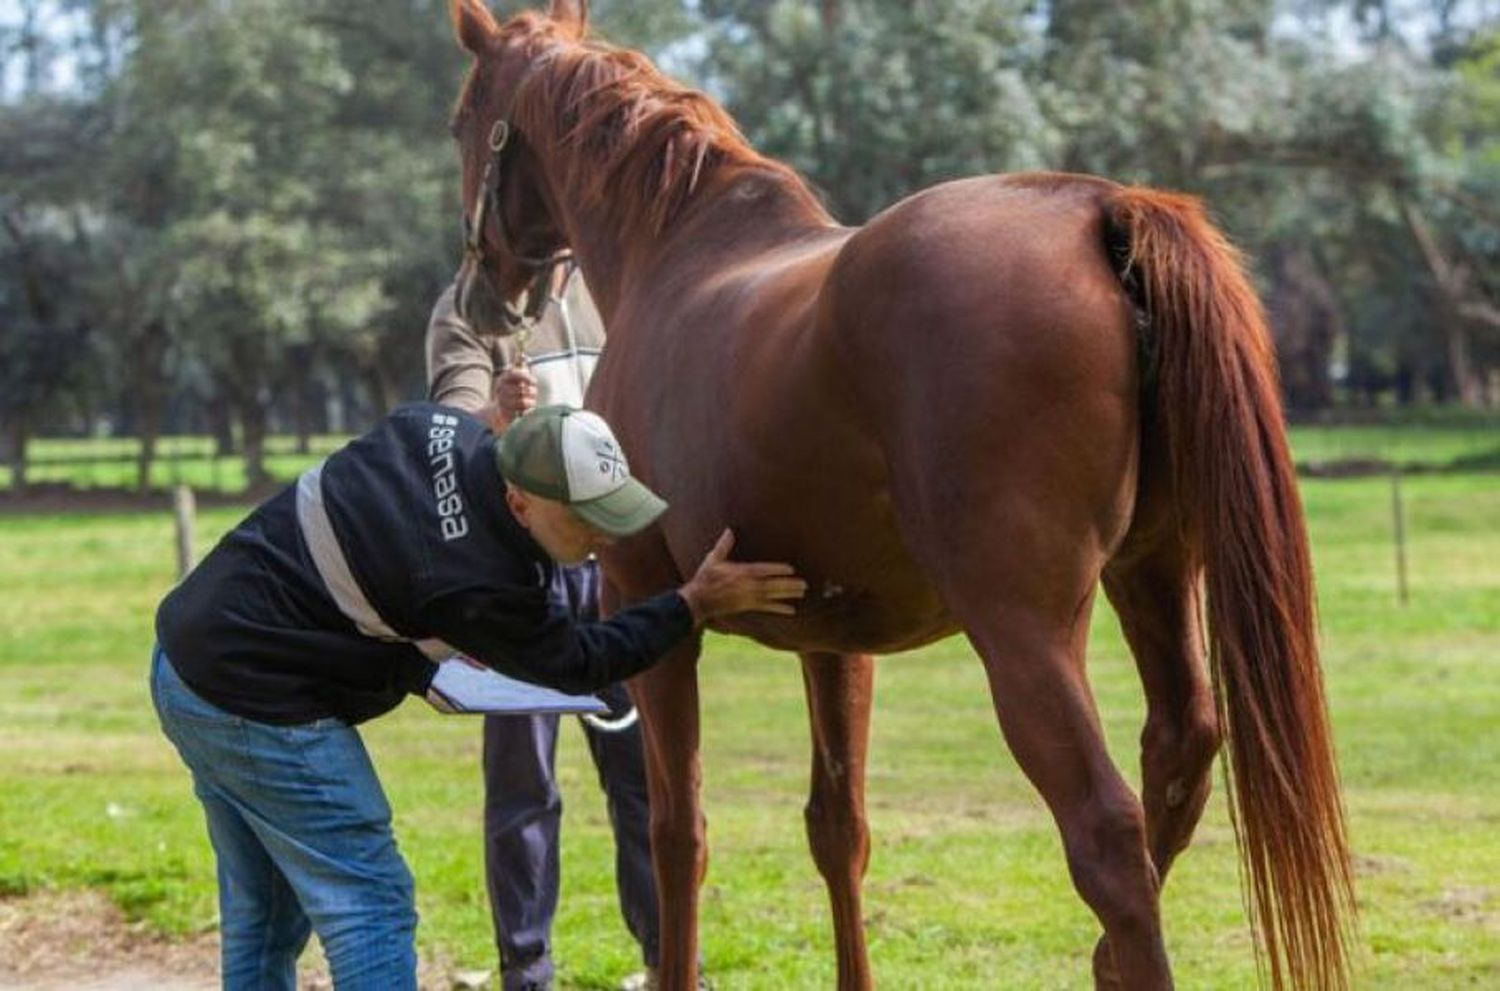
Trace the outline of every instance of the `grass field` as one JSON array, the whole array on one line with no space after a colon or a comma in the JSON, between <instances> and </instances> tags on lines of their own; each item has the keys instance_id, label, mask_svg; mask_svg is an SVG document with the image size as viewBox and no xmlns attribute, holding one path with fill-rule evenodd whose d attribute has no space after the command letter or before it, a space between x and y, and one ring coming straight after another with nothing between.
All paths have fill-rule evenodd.
<instances>
[{"instance_id":1,"label":"grass field","mask_svg":"<svg viewBox=\"0 0 1500 991\"><path fill-rule=\"evenodd\" d=\"M1500 475L1442 474L1406 480L1412 600L1404 609L1395 603L1389 484L1381 479L1304 483L1318 569L1325 659L1360 876L1362 958L1357 988L1500 988ZM70 886L100 886L131 913L174 933L214 925L212 860L185 773L155 726L145 687L152 609L172 579L171 523L164 514L127 516L0 517L0 894ZM880 984L889 988L1083 988L1096 925L1071 890L1052 822L1000 743L979 666L965 642L955 640L880 662L869 793L875 851L866 888L872 956ZM713 640L704 658L705 786L712 852L704 903L705 960L723 990L832 987L831 935L823 890L807 854L800 820L808 767L806 719L795 661L737 640ZM397 831L418 880L422 945L479 968L492 965L481 872L478 725L410 703L366 732L397 812ZM609 833L580 732L564 732L559 764L566 800L563 907L556 928L564 987L609 988L636 965L613 898ZM1216 795L1193 848L1180 860L1163 897L1165 921L1180 988L1251 988L1254 974L1226 811ZM1090 668L1116 759L1134 776L1142 696L1112 616L1098 610ZM236 521L238 510L203 514L204 542Z\"/></svg>"}]
</instances>

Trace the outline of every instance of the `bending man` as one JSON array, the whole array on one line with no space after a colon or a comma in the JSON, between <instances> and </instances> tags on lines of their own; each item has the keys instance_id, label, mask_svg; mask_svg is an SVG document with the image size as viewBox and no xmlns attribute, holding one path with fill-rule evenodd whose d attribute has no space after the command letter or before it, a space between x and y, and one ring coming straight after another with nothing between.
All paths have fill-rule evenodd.
<instances>
[{"instance_id":1,"label":"bending man","mask_svg":"<svg viewBox=\"0 0 1500 991\"><path fill-rule=\"evenodd\" d=\"M415 989L413 882L393 837L390 808L355 725L392 709L409 693L425 694L438 659L456 649L508 675L573 692L594 692L650 667L695 626L714 617L747 610L787 612L806 589L786 565L731 564L727 532L687 584L597 623L578 623L549 596L559 562L572 563L651 524L667 507L630 473L613 435L599 417L560 406L537 410L516 423L499 442L481 421L452 408L417 403L401 408L245 518L164 601L158 612L151 690L164 729L192 773L218 864L224 988L293 989L296 959L312 930L318 932L339 991Z\"/></svg>"}]
</instances>

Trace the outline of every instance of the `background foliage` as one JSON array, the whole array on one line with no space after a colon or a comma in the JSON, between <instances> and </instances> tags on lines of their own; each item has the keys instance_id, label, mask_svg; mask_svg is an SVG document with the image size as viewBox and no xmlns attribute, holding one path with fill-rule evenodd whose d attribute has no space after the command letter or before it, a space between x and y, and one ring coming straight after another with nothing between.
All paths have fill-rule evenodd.
<instances>
[{"instance_id":1,"label":"background foliage","mask_svg":"<svg viewBox=\"0 0 1500 991\"><path fill-rule=\"evenodd\" d=\"M1491 0L1138 0L596 0L598 33L647 51L726 102L759 147L801 168L844 222L858 223L906 193L950 177L995 170L1069 169L1202 193L1252 257L1275 319L1288 398L1299 411L1438 401L1477 407L1500 402L1500 4ZM450 37L445 0L4 0L0 9L0 435L20 485L32 435L140 435L137 483L146 484L160 432L211 432L225 451L243 446L251 480L263 477L266 433L352 430L400 398L421 394L421 337L428 307L453 269L457 244L456 162L444 126L465 63Z\"/></svg>"}]
</instances>

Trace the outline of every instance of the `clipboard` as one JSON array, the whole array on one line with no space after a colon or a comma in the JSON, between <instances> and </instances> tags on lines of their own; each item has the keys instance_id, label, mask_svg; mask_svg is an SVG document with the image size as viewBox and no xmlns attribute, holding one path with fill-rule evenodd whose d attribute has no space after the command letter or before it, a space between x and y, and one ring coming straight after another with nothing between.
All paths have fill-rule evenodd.
<instances>
[{"instance_id":1,"label":"clipboard","mask_svg":"<svg viewBox=\"0 0 1500 991\"><path fill-rule=\"evenodd\" d=\"M453 714L527 714L608 713L608 706L593 695L574 695L513 679L487 667L477 667L466 659L455 655L440 663L428 689L428 701L442 712Z\"/></svg>"}]
</instances>

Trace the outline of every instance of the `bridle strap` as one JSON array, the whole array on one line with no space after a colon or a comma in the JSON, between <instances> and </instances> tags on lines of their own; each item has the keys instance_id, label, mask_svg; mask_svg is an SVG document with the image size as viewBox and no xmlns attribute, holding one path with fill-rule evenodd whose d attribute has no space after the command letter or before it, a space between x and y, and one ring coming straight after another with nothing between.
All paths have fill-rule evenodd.
<instances>
[{"instance_id":1,"label":"bridle strap","mask_svg":"<svg viewBox=\"0 0 1500 991\"><path fill-rule=\"evenodd\" d=\"M532 271L526 307L521 311L504 300L501 316L512 329L525 333L536 323L551 300L550 286L553 274L559 264L571 263L574 255L567 247L543 256L526 254L518 250L505 219L502 195L504 158L514 132L511 119L517 97L526 79L545 61L539 58L530 64L512 94L505 112L492 124L487 141L489 153L472 209L464 217L464 244L465 266L470 272L462 283L458 309L461 316L469 312L470 296L477 278L485 278L487 222L493 213L499 250L507 253L521 266Z\"/></svg>"},{"instance_id":2,"label":"bridle strap","mask_svg":"<svg viewBox=\"0 0 1500 991\"><path fill-rule=\"evenodd\" d=\"M477 265L483 263L486 222L490 213L494 214L500 250L507 252L524 267L549 272L558 264L572 258L571 250L564 248L544 256L528 255L516 249L506 223L501 198L504 154L509 144L513 130L508 120L502 117L493 124L488 139L489 157L486 162L475 204L466 222L465 253Z\"/></svg>"}]
</instances>

